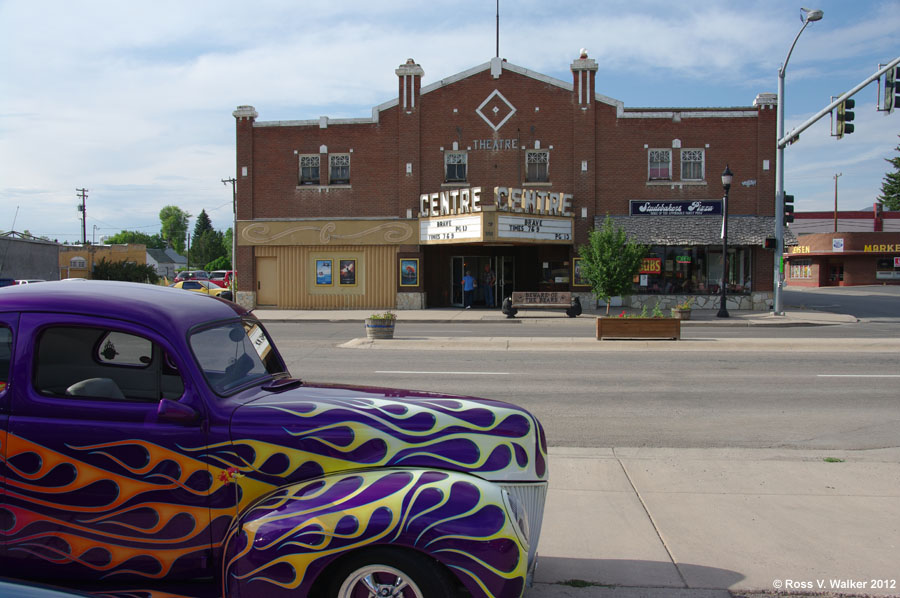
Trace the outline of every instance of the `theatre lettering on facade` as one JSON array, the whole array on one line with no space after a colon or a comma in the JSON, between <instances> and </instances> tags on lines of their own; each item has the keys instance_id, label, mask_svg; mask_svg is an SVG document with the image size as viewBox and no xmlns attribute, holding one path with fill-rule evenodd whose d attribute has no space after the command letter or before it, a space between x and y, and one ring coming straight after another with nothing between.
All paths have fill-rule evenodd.
<instances>
[{"instance_id":1,"label":"theatre lettering on facade","mask_svg":"<svg viewBox=\"0 0 900 598\"><path fill-rule=\"evenodd\" d=\"M765 241L774 231L775 94L760 94L750 106L719 108L632 108L596 92L598 63L583 53L570 64L571 82L548 77L497 59L423 87L424 70L411 59L395 70L398 96L374 108L370 118L261 121L254 106L240 106L235 112L237 135L237 232L238 301L248 306L317 309L400 309L464 305L463 279L468 271L475 279L474 308L496 306L513 292L575 292L586 306L592 304L590 289L579 276L578 248L609 214L636 241L651 247L634 287L633 303L670 303L690 294L701 306L714 303L722 278L722 172L728 164L735 177L729 196L729 271L724 275L733 307L765 309L772 295L774 258Z\"/></svg>"}]
</instances>

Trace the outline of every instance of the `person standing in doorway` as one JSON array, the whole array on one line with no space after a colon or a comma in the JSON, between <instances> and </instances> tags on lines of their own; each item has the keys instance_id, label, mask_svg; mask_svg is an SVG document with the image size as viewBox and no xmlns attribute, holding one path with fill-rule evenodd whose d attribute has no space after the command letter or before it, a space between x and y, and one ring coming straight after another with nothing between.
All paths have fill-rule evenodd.
<instances>
[{"instance_id":1,"label":"person standing in doorway","mask_svg":"<svg viewBox=\"0 0 900 598\"><path fill-rule=\"evenodd\" d=\"M475 280L471 275L470 271L466 269L465 275L462 280L464 303L465 309L470 309L472 306L474 291L476 284Z\"/></svg>"},{"instance_id":2,"label":"person standing in doorway","mask_svg":"<svg viewBox=\"0 0 900 598\"><path fill-rule=\"evenodd\" d=\"M495 307L494 302L494 285L496 281L496 277L493 271L492 271L490 263L485 265L484 271L481 276L481 281L486 308L491 308Z\"/></svg>"}]
</instances>

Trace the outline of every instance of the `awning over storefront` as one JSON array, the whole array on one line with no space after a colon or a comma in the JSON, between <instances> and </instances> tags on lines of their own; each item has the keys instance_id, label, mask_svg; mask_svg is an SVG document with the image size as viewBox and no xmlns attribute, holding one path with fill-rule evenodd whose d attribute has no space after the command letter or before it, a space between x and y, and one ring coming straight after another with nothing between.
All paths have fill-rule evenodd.
<instances>
[{"instance_id":1,"label":"awning over storefront","mask_svg":"<svg viewBox=\"0 0 900 598\"><path fill-rule=\"evenodd\" d=\"M650 215L628 216L610 216L612 221L624 230L632 241L647 245L690 246L707 245L721 245L721 240L722 216L656 216ZM749 216L728 216L728 244L736 246L764 246L766 238L774 237L775 222L773 217ZM797 245L797 237L786 226L784 234L785 246ZM597 217L597 227L602 226L603 218Z\"/></svg>"}]
</instances>

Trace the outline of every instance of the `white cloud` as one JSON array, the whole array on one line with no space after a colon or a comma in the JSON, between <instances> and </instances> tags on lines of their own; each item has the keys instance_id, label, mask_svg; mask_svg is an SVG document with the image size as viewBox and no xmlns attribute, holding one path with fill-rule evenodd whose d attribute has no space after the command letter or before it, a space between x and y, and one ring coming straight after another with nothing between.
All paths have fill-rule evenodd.
<instances>
[{"instance_id":1,"label":"white cloud","mask_svg":"<svg viewBox=\"0 0 900 598\"><path fill-rule=\"evenodd\" d=\"M7 50L0 58L4 92L0 97L0 161L5 165L0 200L0 230L12 225L16 206L21 206L17 228L81 238L74 188L91 188L88 223L126 227L154 225L160 207L174 203L195 214L205 207L219 229L229 226L231 191L219 182L234 173L234 108L242 103L257 106L262 121L370 115L372 107L396 96L395 68L411 56L424 67L426 85L487 61L495 52L495 3L481 0L438 0L427 5L407 0L388 3L264 0L249 4L232 0L185 2L46 1L8 0L0 3L0 35ZM516 64L566 81L579 48L586 47L599 64L598 91L637 106L749 105L758 92L775 91L776 71L800 25L798 11L779 0L766 0L741 6L711 0L686 4L647 0L602 2L501 1L500 54ZM812 25L796 48L789 69L787 119L798 123L827 102L827 96L849 88L896 51L896 31L900 30L900 1L845 7L840 0L823 0L826 19ZM899 130L895 116L886 118L857 109L857 132L836 144L818 124L786 151L788 183L800 188L797 201L827 204L834 169L844 167L841 188L861 200L877 193Z\"/></svg>"}]
</instances>

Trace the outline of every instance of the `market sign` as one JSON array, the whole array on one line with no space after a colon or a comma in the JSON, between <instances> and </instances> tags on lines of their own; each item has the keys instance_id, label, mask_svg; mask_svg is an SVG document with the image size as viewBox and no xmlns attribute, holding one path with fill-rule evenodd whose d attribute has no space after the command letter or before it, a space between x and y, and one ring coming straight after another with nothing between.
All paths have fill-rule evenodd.
<instances>
[{"instance_id":1,"label":"market sign","mask_svg":"<svg viewBox=\"0 0 900 598\"><path fill-rule=\"evenodd\" d=\"M863 250L865 252L878 252L883 253L900 251L900 244L865 244Z\"/></svg>"},{"instance_id":2,"label":"market sign","mask_svg":"<svg viewBox=\"0 0 900 598\"><path fill-rule=\"evenodd\" d=\"M630 215L683 216L716 215L722 215L722 200L700 200L692 201L686 200L662 201L630 200Z\"/></svg>"}]
</instances>

